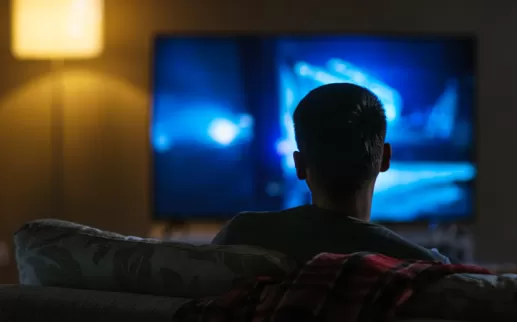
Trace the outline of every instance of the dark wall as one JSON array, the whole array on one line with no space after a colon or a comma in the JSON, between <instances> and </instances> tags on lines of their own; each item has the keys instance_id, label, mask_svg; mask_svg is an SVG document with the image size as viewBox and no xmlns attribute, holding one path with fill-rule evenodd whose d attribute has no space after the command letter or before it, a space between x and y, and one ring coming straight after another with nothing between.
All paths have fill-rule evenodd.
<instances>
[{"instance_id":1,"label":"dark wall","mask_svg":"<svg viewBox=\"0 0 517 322\"><path fill-rule=\"evenodd\" d=\"M65 114L65 164L66 214L62 218L130 234L145 235L149 230L148 195L149 157L147 150L147 123L149 100L150 42L155 32L208 31L262 31L473 32L479 36L480 45L479 140L479 164L480 168L478 205L479 215L474 228L477 237L478 257L484 260L517 261L517 252L507 245L517 244L517 234L512 233L517 225L516 206L513 190L517 175L513 168L517 161L517 126L517 65L514 60L517 55L517 2L505 1L445 0L425 1L403 0L348 1L338 0L301 1L273 0L248 1L220 0L216 1L188 0L108 0L106 4L106 49L101 58L89 61L66 63L64 96ZM28 219L57 216L50 211L49 191L50 187L49 111L51 104L50 63L16 61L9 55L9 1L1 0L0 8L0 240L10 241L12 232ZM12 266L0 270L0 282L12 282L15 274Z\"/></svg>"}]
</instances>

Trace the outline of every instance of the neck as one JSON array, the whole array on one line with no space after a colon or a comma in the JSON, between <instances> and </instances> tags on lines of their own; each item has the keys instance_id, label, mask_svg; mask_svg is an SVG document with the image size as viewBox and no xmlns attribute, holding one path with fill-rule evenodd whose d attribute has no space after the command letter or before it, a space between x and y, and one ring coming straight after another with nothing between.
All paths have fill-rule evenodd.
<instances>
[{"instance_id":1,"label":"neck","mask_svg":"<svg viewBox=\"0 0 517 322\"><path fill-rule=\"evenodd\" d=\"M370 219L371 206L373 194L373 184L351 195L350 194L341 196L338 198L329 198L327 195L313 192L312 199L312 204L317 206L317 207L335 212L339 212L364 221L369 221Z\"/></svg>"}]
</instances>

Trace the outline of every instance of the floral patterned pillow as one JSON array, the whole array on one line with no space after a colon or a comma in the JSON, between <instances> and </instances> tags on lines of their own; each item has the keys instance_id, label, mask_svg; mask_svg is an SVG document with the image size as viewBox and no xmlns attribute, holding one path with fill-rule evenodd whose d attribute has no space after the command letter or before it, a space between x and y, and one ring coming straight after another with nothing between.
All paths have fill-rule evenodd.
<instances>
[{"instance_id":1,"label":"floral patterned pillow","mask_svg":"<svg viewBox=\"0 0 517 322\"><path fill-rule=\"evenodd\" d=\"M197 298L217 295L229 290L236 284L260 276L284 277L296 268L296 263L282 254L249 246L227 246L205 245L198 246L182 243L125 236L69 222L49 219L30 222L24 225L14 236L17 262L21 284L28 285L61 287L150 294L192 298Z\"/></svg>"}]
</instances>

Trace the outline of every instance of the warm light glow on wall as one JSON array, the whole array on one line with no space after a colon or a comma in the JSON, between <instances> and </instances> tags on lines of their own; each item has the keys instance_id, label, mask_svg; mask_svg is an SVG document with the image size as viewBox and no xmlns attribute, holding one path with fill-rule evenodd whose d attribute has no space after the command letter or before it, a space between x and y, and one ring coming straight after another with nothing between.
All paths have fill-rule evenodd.
<instances>
[{"instance_id":1,"label":"warm light glow on wall","mask_svg":"<svg viewBox=\"0 0 517 322\"><path fill-rule=\"evenodd\" d=\"M12 52L15 57L21 59L79 59L92 58L99 55L103 48L103 0L12 0Z\"/></svg>"}]
</instances>

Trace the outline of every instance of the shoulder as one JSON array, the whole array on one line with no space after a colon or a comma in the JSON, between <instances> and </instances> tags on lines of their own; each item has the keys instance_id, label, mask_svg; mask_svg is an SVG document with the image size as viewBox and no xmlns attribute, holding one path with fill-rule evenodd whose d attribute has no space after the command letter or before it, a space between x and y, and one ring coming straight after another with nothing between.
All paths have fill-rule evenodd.
<instances>
[{"instance_id":1,"label":"shoulder","mask_svg":"<svg viewBox=\"0 0 517 322\"><path fill-rule=\"evenodd\" d=\"M384 241L386 247L388 247L390 252L393 252L393 257L417 259L418 260L424 260L439 261L445 263L450 263L449 259L445 256L441 254L436 250L431 250L410 241L389 229L383 226L372 224L372 225L381 235L385 236Z\"/></svg>"},{"instance_id":2,"label":"shoulder","mask_svg":"<svg viewBox=\"0 0 517 322\"><path fill-rule=\"evenodd\" d=\"M255 225L266 225L283 221L288 220L294 216L298 216L306 207L303 206L299 207L292 208L276 211L250 211L242 212L238 214L229 222L229 226L245 226L252 225L256 227Z\"/></svg>"},{"instance_id":3,"label":"shoulder","mask_svg":"<svg viewBox=\"0 0 517 322\"><path fill-rule=\"evenodd\" d=\"M224 244L230 244L237 240L240 240L242 235L259 233L263 230L280 224L283 222L288 222L292 216L297 214L303 210L299 207L284 210L267 212L253 211L248 211L239 213L229 221L217 235L211 243Z\"/></svg>"},{"instance_id":4,"label":"shoulder","mask_svg":"<svg viewBox=\"0 0 517 322\"><path fill-rule=\"evenodd\" d=\"M228 245L239 244L241 239L241 235L246 234L255 229L261 229L256 225L263 225L265 220L267 221L270 216L270 213L262 212L242 212L237 215L230 220L219 232L212 241L212 244L223 245Z\"/></svg>"}]
</instances>

